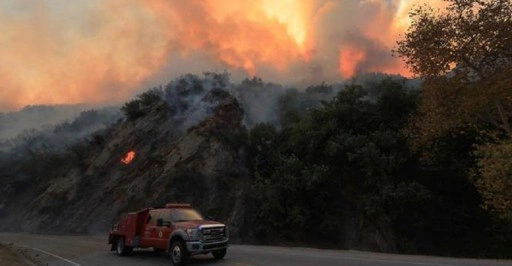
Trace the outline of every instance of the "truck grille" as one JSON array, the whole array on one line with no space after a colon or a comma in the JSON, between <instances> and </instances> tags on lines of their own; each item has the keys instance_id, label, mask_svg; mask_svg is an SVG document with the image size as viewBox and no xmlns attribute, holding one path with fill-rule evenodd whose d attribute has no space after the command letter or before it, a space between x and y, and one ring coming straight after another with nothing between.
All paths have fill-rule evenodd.
<instances>
[{"instance_id":1,"label":"truck grille","mask_svg":"<svg viewBox=\"0 0 512 266\"><path fill-rule=\"evenodd\" d=\"M205 241L218 240L224 239L226 235L226 231L224 227L212 227L210 228L203 228L201 231Z\"/></svg>"}]
</instances>

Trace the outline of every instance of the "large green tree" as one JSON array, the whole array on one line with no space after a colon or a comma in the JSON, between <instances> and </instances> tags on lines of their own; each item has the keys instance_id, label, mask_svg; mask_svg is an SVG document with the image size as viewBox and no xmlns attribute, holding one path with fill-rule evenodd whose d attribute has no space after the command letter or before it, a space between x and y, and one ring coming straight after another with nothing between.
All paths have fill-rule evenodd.
<instances>
[{"instance_id":1,"label":"large green tree","mask_svg":"<svg viewBox=\"0 0 512 266\"><path fill-rule=\"evenodd\" d=\"M512 113L512 0L446 0L447 6L446 10L436 10L427 6L420 6L410 12L412 22L410 27L398 44L394 52L403 58L413 72L424 80L422 102L413 126L416 143L423 145L447 134L463 134L467 129L482 133L477 148L477 186L484 199L484 206L502 218L506 218L512 221L512 203L509 199L511 194L509 188L512 183L512 177L507 159L498 158L512 158L512 150L508 148L512 133L511 125Z\"/></svg>"},{"instance_id":2,"label":"large green tree","mask_svg":"<svg viewBox=\"0 0 512 266\"><path fill-rule=\"evenodd\" d=\"M427 6L420 6L410 12L412 22L409 28L394 50L395 54L403 58L414 74L425 79L424 100L421 107L423 118L421 122L421 131L426 137L435 136L453 128L478 121L492 124L512 138L512 131L510 125L512 106L512 0L445 0L449 4L445 10L436 10Z\"/></svg>"},{"instance_id":3,"label":"large green tree","mask_svg":"<svg viewBox=\"0 0 512 266\"><path fill-rule=\"evenodd\" d=\"M512 213L511 209L512 205L512 162L511 158L512 150L512 141L483 146L476 152L481 158L478 163L480 167L480 173L482 177L478 180L477 185L482 192L484 199L484 206L497 214L500 218L512 221Z\"/></svg>"}]
</instances>

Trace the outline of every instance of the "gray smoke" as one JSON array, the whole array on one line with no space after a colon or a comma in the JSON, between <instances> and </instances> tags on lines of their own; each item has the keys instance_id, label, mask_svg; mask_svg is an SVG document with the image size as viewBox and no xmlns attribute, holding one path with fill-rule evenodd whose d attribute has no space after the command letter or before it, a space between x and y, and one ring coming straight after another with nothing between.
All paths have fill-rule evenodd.
<instances>
[{"instance_id":1,"label":"gray smoke","mask_svg":"<svg viewBox=\"0 0 512 266\"><path fill-rule=\"evenodd\" d=\"M29 152L44 152L60 150L72 144L89 136L99 130L107 128L123 117L118 107L105 107L95 110L88 110L79 112L76 110L82 110L86 107L80 106L68 106L65 108L57 106L32 107L26 108L19 112L6 115L2 117L6 121L18 126L18 131L12 130L0 140L0 151L12 151L20 153L19 155L23 155ZM69 119L64 119L70 115L74 115ZM44 119L49 115L53 119ZM78 113L69 112L69 110L74 110ZM40 119L39 124L35 119Z\"/></svg>"}]
</instances>

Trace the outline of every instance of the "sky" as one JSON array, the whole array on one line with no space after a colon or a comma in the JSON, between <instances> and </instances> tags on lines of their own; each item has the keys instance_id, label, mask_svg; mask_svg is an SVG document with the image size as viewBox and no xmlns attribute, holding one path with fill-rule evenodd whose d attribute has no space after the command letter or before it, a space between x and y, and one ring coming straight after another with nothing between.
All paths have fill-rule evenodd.
<instances>
[{"instance_id":1,"label":"sky","mask_svg":"<svg viewBox=\"0 0 512 266\"><path fill-rule=\"evenodd\" d=\"M124 102L149 87L167 83L171 79L187 73L219 72L228 71L235 80L256 75L266 81L300 86L324 82L338 82L360 73L377 72L410 76L409 71L399 59L392 56L391 50L409 25L408 13L412 6L427 3L440 6L441 0L210 0L7 0L0 0L0 112L16 110L28 105L49 104L71 104L86 103L100 105Z\"/></svg>"}]
</instances>

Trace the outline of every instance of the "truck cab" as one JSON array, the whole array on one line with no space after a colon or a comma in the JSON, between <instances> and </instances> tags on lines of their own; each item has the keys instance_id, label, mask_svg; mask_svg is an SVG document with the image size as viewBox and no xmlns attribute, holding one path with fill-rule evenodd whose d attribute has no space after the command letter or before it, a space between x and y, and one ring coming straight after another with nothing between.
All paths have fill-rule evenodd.
<instances>
[{"instance_id":1,"label":"truck cab","mask_svg":"<svg viewBox=\"0 0 512 266\"><path fill-rule=\"evenodd\" d=\"M111 250L115 250L118 255L123 256L130 254L133 248L151 248L159 252L164 251L168 252L174 265L183 265L189 256L194 255L212 253L216 259L221 259L226 255L229 239L229 235L227 226L221 223L210 220L206 220L194 209L188 204L166 204L165 208L149 208L127 214L118 223L114 225L109 235L109 239L108 243L111 244Z\"/></svg>"}]
</instances>

